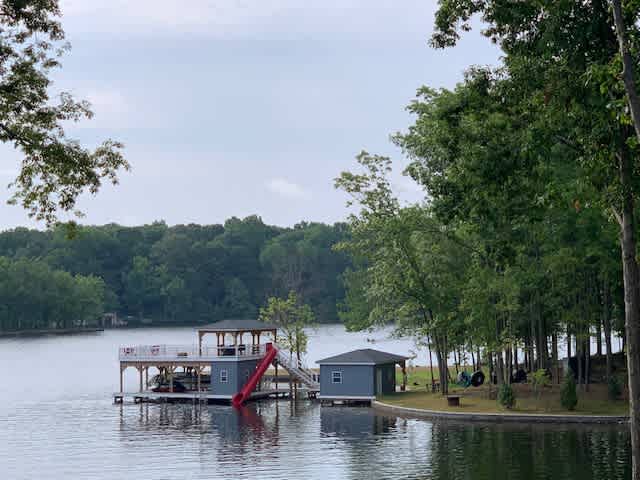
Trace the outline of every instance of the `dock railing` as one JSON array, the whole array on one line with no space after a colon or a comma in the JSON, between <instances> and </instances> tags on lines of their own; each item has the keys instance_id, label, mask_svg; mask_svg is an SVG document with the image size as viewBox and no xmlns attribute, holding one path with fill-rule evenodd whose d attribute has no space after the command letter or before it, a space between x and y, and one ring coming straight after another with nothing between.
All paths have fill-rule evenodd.
<instances>
[{"instance_id":1,"label":"dock railing","mask_svg":"<svg viewBox=\"0 0 640 480\"><path fill-rule=\"evenodd\" d=\"M210 346L212 345L204 345L200 348L196 345L169 345L160 344L156 345L143 345L119 347L119 361L151 361L155 360L162 361L193 360L193 361L212 360L221 357L260 357L265 355L267 345Z\"/></svg>"}]
</instances>

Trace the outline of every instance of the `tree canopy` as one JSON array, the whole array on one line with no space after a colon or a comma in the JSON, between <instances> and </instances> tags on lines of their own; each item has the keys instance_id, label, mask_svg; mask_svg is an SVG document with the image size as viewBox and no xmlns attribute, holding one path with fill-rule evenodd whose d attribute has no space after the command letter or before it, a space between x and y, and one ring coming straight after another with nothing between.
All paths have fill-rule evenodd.
<instances>
[{"instance_id":1,"label":"tree canopy","mask_svg":"<svg viewBox=\"0 0 640 480\"><path fill-rule=\"evenodd\" d=\"M259 310L269 297L293 290L304 303L309 304L319 322L333 322L338 320L336 304L344 300L343 273L351 263L346 254L334 251L332 246L348 236L345 224L328 225L304 222L289 229L265 225L259 217L253 216L244 219L231 218L222 225L181 225L170 227L161 221L140 227L125 227L114 225L78 227L75 238L69 239L65 228L61 226L42 231L20 228L0 233L0 256L10 261L33 261L48 268L74 276L100 279L103 283L101 311L116 312L133 323L148 320L178 324L194 324L211 322L225 318L257 318ZM20 328L42 328L36 318L30 323L25 318ZM16 325L12 319L0 324L0 329L13 329ZM26 279L21 277L11 280L18 282Z\"/></svg>"}]
</instances>

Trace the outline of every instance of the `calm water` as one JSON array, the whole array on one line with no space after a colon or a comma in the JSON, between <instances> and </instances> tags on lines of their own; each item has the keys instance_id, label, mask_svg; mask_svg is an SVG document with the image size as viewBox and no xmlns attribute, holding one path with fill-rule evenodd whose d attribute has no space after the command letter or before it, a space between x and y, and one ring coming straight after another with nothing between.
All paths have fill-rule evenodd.
<instances>
[{"instance_id":1,"label":"calm water","mask_svg":"<svg viewBox=\"0 0 640 480\"><path fill-rule=\"evenodd\" d=\"M0 363L5 374L0 386L0 479L208 479L223 475L227 478L387 479L391 478L452 479L630 479L629 438L626 427L514 426L435 422L377 415L369 408L322 407L313 402L270 401L254 404L238 412L227 406L157 405L113 405L109 395L118 388L117 347L129 343L192 343L193 333L190 329L115 331L92 335L0 340ZM340 328L324 327L315 332L309 361L360 346L372 346L362 334L343 334ZM374 347L403 354L411 348L410 343L384 340L384 334L377 334ZM130 370L126 382L134 389L137 381L135 371Z\"/></svg>"}]
</instances>

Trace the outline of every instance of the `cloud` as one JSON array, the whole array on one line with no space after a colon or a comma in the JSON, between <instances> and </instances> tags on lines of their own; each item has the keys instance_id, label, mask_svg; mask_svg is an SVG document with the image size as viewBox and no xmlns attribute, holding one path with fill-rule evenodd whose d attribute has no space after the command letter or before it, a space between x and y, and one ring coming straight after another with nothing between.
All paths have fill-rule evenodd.
<instances>
[{"instance_id":1,"label":"cloud","mask_svg":"<svg viewBox=\"0 0 640 480\"><path fill-rule=\"evenodd\" d=\"M286 198L293 198L297 199L309 197L308 192L307 192L299 185L282 178L274 178L267 182L266 186L269 191L276 194Z\"/></svg>"},{"instance_id":2,"label":"cloud","mask_svg":"<svg viewBox=\"0 0 640 480\"><path fill-rule=\"evenodd\" d=\"M73 30L111 32L117 31L137 34L167 32L186 32L204 34L209 36L254 35L261 32L282 30L283 25L292 26L296 31L307 34L311 32L379 31L389 25L387 19L391 16L404 17L404 23L409 22L423 29L433 16L435 6L421 0L405 0L404 8L398 8L397 2L390 0L307 0L303 3L298 0L191 0L187 2L182 0L61 0L64 26L71 26ZM404 15L407 9L417 9L423 12L424 18Z\"/></svg>"}]
</instances>

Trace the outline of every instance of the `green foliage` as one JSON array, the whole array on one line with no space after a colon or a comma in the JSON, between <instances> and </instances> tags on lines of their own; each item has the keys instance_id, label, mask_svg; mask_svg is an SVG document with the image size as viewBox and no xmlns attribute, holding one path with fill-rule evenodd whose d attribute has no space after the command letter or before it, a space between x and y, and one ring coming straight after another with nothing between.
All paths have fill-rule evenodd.
<instances>
[{"instance_id":1,"label":"green foliage","mask_svg":"<svg viewBox=\"0 0 640 480\"><path fill-rule=\"evenodd\" d=\"M548 372L544 369L539 369L532 373L531 378L533 388L535 393L539 396L543 388L551 384L551 379L548 374Z\"/></svg>"},{"instance_id":2,"label":"green foliage","mask_svg":"<svg viewBox=\"0 0 640 480\"><path fill-rule=\"evenodd\" d=\"M260 309L260 318L263 322L273 324L278 326L282 336L278 338L278 342L293 354L296 354L298 361L307 350L308 340L308 336L304 330L304 328L312 325L315 319L312 311L309 305L301 304L295 292L291 290L287 298L281 298L273 297L269 298L266 306Z\"/></svg>"},{"instance_id":3,"label":"green foliage","mask_svg":"<svg viewBox=\"0 0 640 480\"><path fill-rule=\"evenodd\" d=\"M578 402L575 379L573 375L570 371L565 377L561 386L560 399L562 407L570 411L575 410Z\"/></svg>"},{"instance_id":4,"label":"green foliage","mask_svg":"<svg viewBox=\"0 0 640 480\"><path fill-rule=\"evenodd\" d=\"M70 328L97 324L103 314L105 285L102 280L93 276L74 275L50 268L47 264L41 261L22 259L13 260L5 257L0 257L0 324L5 331L17 331L30 328L38 329Z\"/></svg>"},{"instance_id":5,"label":"green foliage","mask_svg":"<svg viewBox=\"0 0 640 480\"><path fill-rule=\"evenodd\" d=\"M61 92L55 100L50 97L52 71L60 66L60 57L69 48L64 42L65 34L58 19L61 14L57 0L15 1L2 2L0 20L2 32L2 53L0 60L0 142L10 144L22 154L20 171L12 184L13 192L11 203L19 203L36 219L45 221L50 225L56 222L56 210L71 211L75 209L77 197L84 191L96 194L104 180L116 184L118 170L130 168L121 152L123 147L121 143L108 139L93 150L82 147L78 141L67 137L63 125L92 117L89 102L75 100L70 93Z\"/></svg>"},{"instance_id":6,"label":"green foliage","mask_svg":"<svg viewBox=\"0 0 640 480\"><path fill-rule=\"evenodd\" d=\"M331 322L337 321L336 304L344 299L342 276L350 261L344 253L332 250L334 244L349 236L345 225L301 224L289 229L265 225L259 217L254 216L243 219L232 218L223 225L181 225L169 227L161 221L140 227L124 227L117 225L94 227L78 226L73 238L69 239L65 227L58 226L46 231L38 231L21 228L0 233L0 255L15 259L38 259L51 268L75 275L99 277L104 281L105 308L134 323L144 319L175 324L208 323L226 318L256 318L259 308L267 299L283 289L289 276L300 279L296 286L300 300L309 305L318 321ZM292 253L280 256L272 253L276 245ZM10 324L0 323L0 330L10 328ZM29 323L22 321L23 328L31 328Z\"/></svg>"},{"instance_id":7,"label":"green foliage","mask_svg":"<svg viewBox=\"0 0 640 480\"><path fill-rule=\"evenodd\" d=\"M615 400L619 399L622 393L622 386L618 377L614 375L611 375L608 380L608 395L610 400Z\"/></svg>"},{"instance_id":8,"label":"green foliage","mask_svg":"<svg viewBox=\"0 0 640 480\"><path fill-rule=\"evenodd\" d=\"M516 403L516 399L514 391L512 387L509 383L502 383L499 388L497 399L499 404L506 409L510 409L514 407Z\"/></svg>"}]
</instances>

